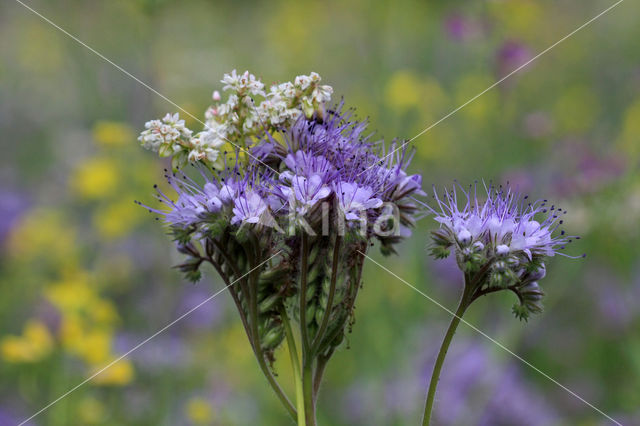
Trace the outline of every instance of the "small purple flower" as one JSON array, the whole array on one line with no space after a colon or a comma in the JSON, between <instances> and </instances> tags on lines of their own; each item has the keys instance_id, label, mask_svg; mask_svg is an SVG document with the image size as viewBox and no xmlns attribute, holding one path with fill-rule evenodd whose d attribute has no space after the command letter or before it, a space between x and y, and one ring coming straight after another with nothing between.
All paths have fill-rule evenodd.
<instances>
[{"instance_id":1,"label":"small purple flower","mask_svg":"<svg viewBox=\"0 0 640 426\"><path fill-rule=\"evenodd\" d=\"M200 215L206 211L204 206L197 196L190 194L184 193L179 195L178 199L175 203L175 208L167 214L166 219L169 222L173 224L180 224L186 226L192 225L193 224L200 220Z\"/></svg>"},{"instance_id":2,"label":"small purple flower","mask_svg":"<svg viewBox=\"0 0 640 426\"><path fill-rule=\"evenodd\" d=\"M260 222L261 217L267 208L267 205L260 195L253 191L247 191L246 193L239 195L234 201L233 213L234 215L231 220L231 224L236 224L240 222L247 223L251 223L255 224Z\"/></svg>"},{"instance_id":3,"label":"small purple flower","mask_svg":"<svg viewBox=\"0 0 640 426\"><path fill-rule=\"evenodd\" d=\"M303 215L318 202L328 197L332 191L324 182L322 177L317 174L313 174L308 178L301 176L295 176L291 178L291 186L281 186L282 194L288 199L290 204L296 207L297 212Z\"/></svg>"},{"instance_id":4,"label":"small purple flower","mask_svg":"<svg viewBox=\"0 0 640 426\"><path fill-rule=\"evenodd\" d=\"M336 170L328 159L321 155L313 155L307 152L301 150L294 153L288 153L284 160L285 165L289 168L290 172L299 175L304 175L309 176L313 174L317 174L323 176L330 174Z\"/></svg>"},{"instance_id":5,"label":"small purple flower","mask_svg":"<svg viewBox=\"0 0 640 426\"><path fill-rule=\"evenodd\" d=\"M358 220L362 212L369 209L373 209L381 207L384 202L380 199L375 197L372 189L368 187L364 187L360 186L355 183L346 182L337 184L334 189L338 197L340 207L344 214L347 220Z\"/></svg>"}]
</instances>

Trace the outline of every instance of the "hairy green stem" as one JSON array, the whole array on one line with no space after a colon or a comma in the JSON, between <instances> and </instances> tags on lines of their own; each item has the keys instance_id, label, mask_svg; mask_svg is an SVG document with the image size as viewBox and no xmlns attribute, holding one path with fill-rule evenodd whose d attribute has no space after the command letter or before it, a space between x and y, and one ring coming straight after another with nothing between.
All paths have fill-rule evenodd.
<instances>
[{"instance_id":1,"label":"hairy green stem","mask_svg":"<svg viewBox=\"0 0 640 426\"><path fill-rule=\"evenodd\" d=\"M271 372L266 362L264 354L261 346L258 328L257 286L258 275L254 272L249 277L251 281L249 287L249 315L251 326L251 338L254 342L254 350L256 358L263 372L269 383L289 414L293 419L297 418L296 410L284 392ZM255 262L252 255L250 261L250 267L255 271Z\"/></svg>"},{"instance_id":2,"label":"hairy green stem","mask_svg":"<svg viewBox=\"0 0 640 426\"><path fill-rule=\"evenodd\" d=\"M320 386L325 369L328 361L333 353L333 349L330 349L326 355L319 355L317 362L316 369L313 380L313 391L314 405L316 402L318 397Z\"/></svg>"},{"instance_id":3,"label":"hairy green stem","mask_svg":"<svg viewBox=\"0 0 640 426\"><path fill-rule=\"evenodd\" d=\"M318 350L322 342L333 308L333 302L335 295L336 286L338 271L339 257L341 241L341 236L337 235L335 240L333 254L330 287L328 296L326 309L323 315L320 326L318 330L311 346L311 351L314 355Z\"/></svg>"},{"instance_id":4,"label":"hairy green stem","mask_svg":"<svg viewBox=\"0 0 640 426\"><path fill-rule=\"evenodd\" d=\"M306 364L306 359L309 354L310 345L307 331L306 312L307 307L306 303L308 256L308 236L303 231L301 239L301 255L300 278L300 298L299 310L300 326L302 346L303 356L303 363Z\"/></svg>"},{"instance_id":5,"label":"hairy green stem","mask_svg":"<svg viewBox=\"0 0 640 426\"><path fill-rule=\"evenodd\" d=\"M426 426L430 424L431 416L433 408L436 390L443 364L449 347L456 330L461 320L462 316L468 307L471 301L470 292L465 285L465 289L453 318L452 318L438 353L431 377L426 400L422 425Z\"/></svg>"},{"instance_id":6,"label":"hairy green stem","mask_svg":"<svg viewBox=\"0 0 640 426\"><path fill-rule=\"evenodd\" d=\"M306 426L305 408L303 386L299 359L295 341L287 314L283 307L281 311L281 316L285 330L286 337L290 355L296 393L296 398L297 418L298 426Z\"/></svg>"},{"instance_id":7,"label":"hairy green stem","mask_svg":"<svg viewBox=\"0 0 640 426\"><path fill-rule=\"evenodd\" d=\"M305 412L306 426L316 426L315 411L315 407L313 393L313 368L311 362L306 362L303 368L303 388L304 398Z\"/></svg>"}]
</instances>

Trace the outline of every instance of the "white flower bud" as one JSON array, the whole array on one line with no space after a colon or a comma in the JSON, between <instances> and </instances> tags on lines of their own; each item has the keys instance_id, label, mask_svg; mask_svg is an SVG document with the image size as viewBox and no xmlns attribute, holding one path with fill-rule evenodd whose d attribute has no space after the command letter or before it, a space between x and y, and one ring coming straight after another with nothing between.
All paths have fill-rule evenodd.
<instances>
[{"instance_id":1,"label":"white flower bud","mask_svg":"<svg viewBox=\"0 0 640 426\"><path fill-rule=\"evenodd\" d=\"M496 254L499 256L505 256L509 253L510 249L507 245L498 245L496 248Z\"/></svg>"},{"instance_id":2,"label":"white flower bud","mask_svg":"<svg viewBox=\"0 0 640 426\"><path fill-rule=\"evenodd\" d=\"M546 269L544 264L540 264L542 265L530 274L531 279L538 280L543 279L546 275Z\"/></svg>"},{"instance_id":3,"label":"white flower bud","mask_svg":"<svg viewBox=\"0 0 640 426\"><path fill-rule=\"evenodd\" d=\"M212 99L216 102L221 100L221 96L219 92L220 91L214 90L212 95Z\"/></svg>"},{"instance_id":4,"label":"white flower bud","mask_svg":"<svg viewBox=\"0 0 640 426\"><path fill-rule=\"evenodd\" d=\"M468 230L464 229L458 233L457 238L459 242L466 245L467 244L471 242L472 237L471 233Z\"/></svg>"}]
</instances>

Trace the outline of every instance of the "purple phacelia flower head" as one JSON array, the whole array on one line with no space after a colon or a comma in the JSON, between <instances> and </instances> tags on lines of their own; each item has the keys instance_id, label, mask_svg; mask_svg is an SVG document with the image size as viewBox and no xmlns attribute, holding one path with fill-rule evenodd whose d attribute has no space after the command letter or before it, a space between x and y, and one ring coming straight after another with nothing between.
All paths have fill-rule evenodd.
<instances>
[{"instance_id":1,"label":"purple phacelia flower head","mask_svg":"<svg viewBox=\"0 0 640 426\"><path fill-rule=\"evenodd\" d=\"M528 196L522 195L508 187L486 187L482 197L478 196L477 186L473 186L467 191L459 187L447 190L439 196L434 188L435 207L432 211L435 220L440 224L440 229L433 232L434 243L431 254L439 258L447 257L453 249L459 267L465 274L468 283L478 288L471 289L477 296L502 289L509 289L518 295L520 303L513 308L518 317L526 318L528 313L542 311L540 300L543 294L538 283L546 274L545 260L555 254L575 258L562 252L568 244L579 237L566 235L561 228L566 211L554 205L549 205L548 200L529 201Z\"/></svg>"},{"instance_id":2,"label":"purple phacelia flower head","mask_svg":"<svg viewBox=\"0 0 640 426\"><path fill-rule=\"evenodd\" d=\"M246 324L258 321L258 335L249 333L253 346L263 352L259 355L270 361L284 337L282 312L294 312L314 338L317 353L331 353L340 342L352 315L365 254L376 238L384 255L393 253L393 247L408 236L418 211L414 197L423 196L420 176L405 172L412 157L405 148L373 141L366 131L366 123L352 120L350 113L342 113L341 105L312 117L302 116L278 135L267 133L247 155L232 154L233 164L212 170L202 167L195 169L201 176L192 178L183 173L167 173L165 177L175 194L158 191L158 198L165 208L151 208L169 227L179 251L188 257L178 268L192 281L200 279L200 266L206 262L211 263L229 286L236 279L239 285L228 287ZM326 285L333 286L334 301L324 300L321 296ZM243 309L252 305L253 315ZM260 264L255 274L248 273ZM304 319L306 312L315 313Z\"/></svg>"}]
</instances>

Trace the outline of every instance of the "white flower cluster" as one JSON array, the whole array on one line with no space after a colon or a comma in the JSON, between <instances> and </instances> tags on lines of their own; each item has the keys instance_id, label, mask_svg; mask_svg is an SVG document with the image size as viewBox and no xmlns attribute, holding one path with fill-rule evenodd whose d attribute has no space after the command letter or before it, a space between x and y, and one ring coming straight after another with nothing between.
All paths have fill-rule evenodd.
<instances>
[{"instance_id":1,"label":"white flower cluster","mask_svg":"<svg viewBox=\"0 0 640 426\"><path fill-rule=\"evenodd\" d=\"M188 147L190 150L187 157L190 162L196 162L205 160L212 164L218 165L218 164L222 165L220 161L221 159L219 155L221 146L224 146L225 142L214 129L207 129L204 131L199 133L189 141Z\"/></svg>"},{"instance_id":2,"label":"white flower cluster","mask_svg":"<svg viewBox=\"0 0 640 426\"><path fill-rule=\"evenodd\" d=\"M225 74L222 81L224 85L223 90L230 91L229 97L225 103L220 103L220 95L216 90L212 99L217 102L206 111L207 125L211 127L223 128L222 134L229 138L236 136L258 136L265 131L272 131L291 124L303 113L309 119L316 113L322 114L325 101L330 101L333 90L330 86L320 84L321 78L317 73L313 72L308 76L304 75L296 77L294 82L287 82L271 86L269 92L265 92L263 83L252 74L247 71L239 76L234 69L230 74ZM256 103L256 97L264 98L260 103Z\"/></svg>"},{"instance_id":3,"label":"white flower cluster","mask_svg":"<svg viewBox=\"0 0 640 426\"><path fill-rule=\"evenodd\" d=\"M181 150L180 146L190 141L192 133L190 129L186 128L184 120L179 119L179 113L172 114L168 114L161 120L154 120L148 121L145 125L146 130L142 132L138 139L143 147L152 151L158 152L160 156L165 157L173 155L177 153Z\"/></svg>"},{"instance_id":4,"label":"white flower cluster","mask_svg":"<svg viewBox=\"0 0 640 426\"><path fill-rule=\"evenodd\" d=\"M194 136L191 130L184 126L184 120L180 120L178 114L168 114L161 120L153 120L146 123L145 128L138 139L144 148L157 152L163 157L173 156L173 165L179 167L188 162L204 162L219 169L224 165L219 151L226 143L246 149L266 132L272 132L290 126L303 114L308 118L324 114L324 104L330 100L333 91L332 87L320 84L321 78L316 72L296 77L294 81L271 86L269 93L265 92L265 85L252 74L247 71L240 75L234 70L222 78L223 90L230 92L226 102L222 102L219 91L214 91L212 96L214 103L205 113L205 129Z\"/></svg>"}]
</instances>

